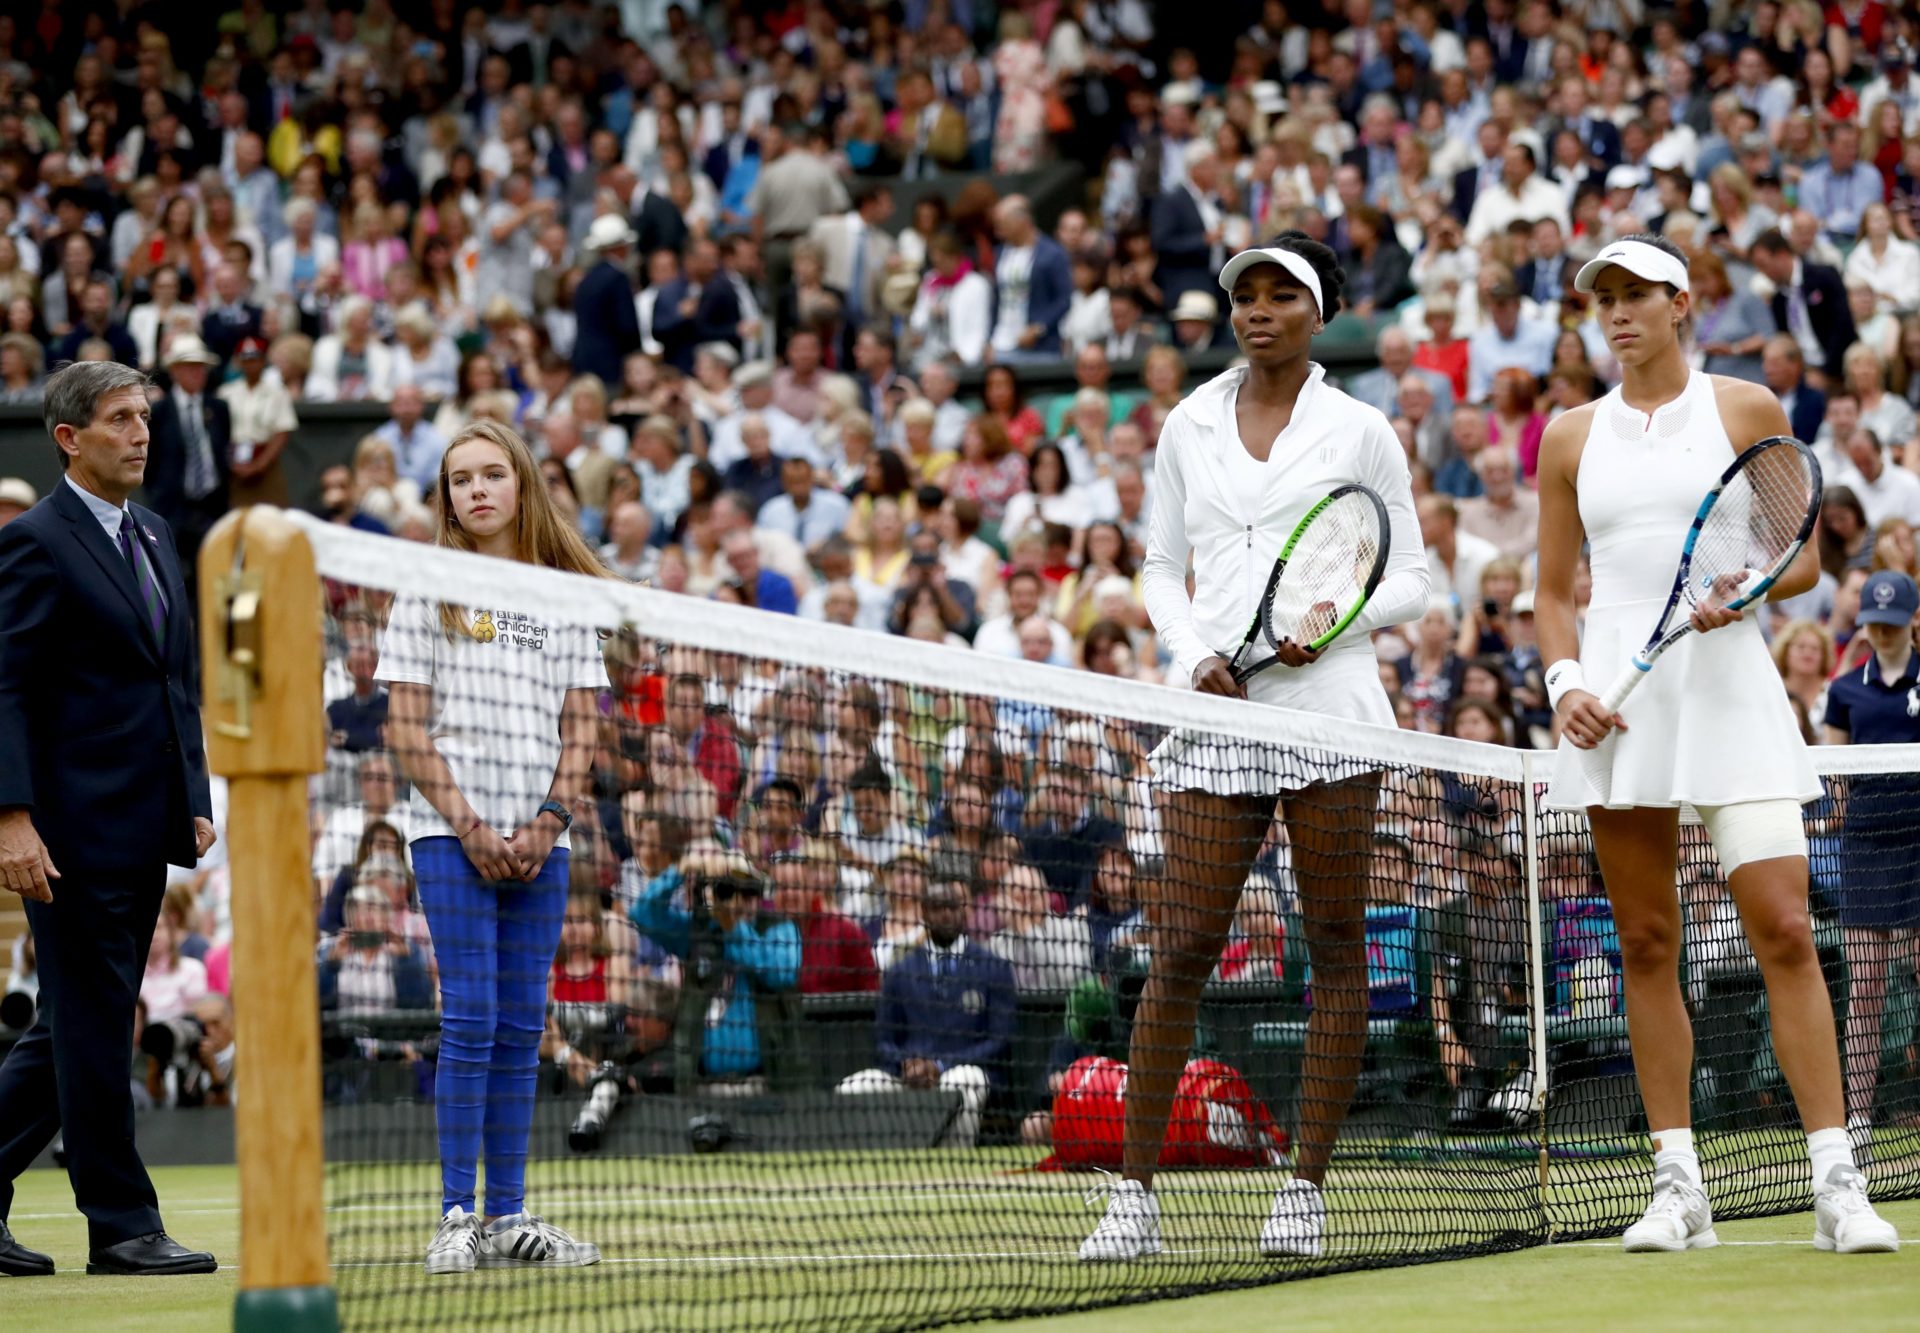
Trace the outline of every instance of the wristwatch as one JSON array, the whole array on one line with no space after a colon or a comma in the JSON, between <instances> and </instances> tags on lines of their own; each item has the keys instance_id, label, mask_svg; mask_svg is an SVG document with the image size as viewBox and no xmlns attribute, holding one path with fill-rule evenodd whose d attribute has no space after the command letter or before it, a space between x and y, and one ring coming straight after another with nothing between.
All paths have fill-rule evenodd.
<instances>
[{"instance_id":1,"label":"wristwatch","mask_svg":"<svg viewBox=\"0 0 1920 1333\"><path fill-rule=\"evenodd\" d=\"M551 813L560 821L563 833L569 829L572 822L572 815L568 808L558 801L548 800L539 806L536 812L536 818L543 814Z\"/></svg>"}]
</instances>

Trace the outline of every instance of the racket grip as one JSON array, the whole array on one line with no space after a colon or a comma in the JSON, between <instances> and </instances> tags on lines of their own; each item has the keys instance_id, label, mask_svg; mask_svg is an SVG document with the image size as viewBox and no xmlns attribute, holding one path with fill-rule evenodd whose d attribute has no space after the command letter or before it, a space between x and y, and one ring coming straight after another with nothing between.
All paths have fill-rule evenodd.
<instances>
[{"instance_id":1,"label":"racket grip","mask_svg":"<svg viewBox=\"0 0 1920 1333\"><path fill-rule=\"evenodd\" d=\"M1649 672L1652 664L1636 655L1631 665L1617 677L1613 683L1600 698L1601 707L1610 715L1616 713Z\"/></svg>"}]
</instances>

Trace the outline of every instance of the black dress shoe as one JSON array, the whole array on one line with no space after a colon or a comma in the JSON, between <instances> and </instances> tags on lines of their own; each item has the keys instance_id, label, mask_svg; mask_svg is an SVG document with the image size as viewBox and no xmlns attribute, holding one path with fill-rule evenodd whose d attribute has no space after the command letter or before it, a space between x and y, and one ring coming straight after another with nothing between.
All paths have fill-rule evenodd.
<instances>
[{"instance_id":1,"label":"black dress shoe","mask_svg":"<svg viewBox=\"0 0 1920 1333\"><path fill-rule=\"evenodd\" d=\"M132 1276L196 1274L209 1274L217 1271L217 1261L211 1253L187 1250L163 1232L155 1233L90 1250L87 1266L87 1273Z\"/></svg>"},{"instance_id":2,"label":"black dress shoe","mask_svg":"<svg viewBox=\"0 0 1920 1333\"><path fill-rule=\"evenodd\" d=\"M11 1234L4 1222L0 1220L0 1276L23 1277L53 1275L55 1271L53 1260L49 1256L32 1250L20 1244Z\"/></svg>"}]
</instances>

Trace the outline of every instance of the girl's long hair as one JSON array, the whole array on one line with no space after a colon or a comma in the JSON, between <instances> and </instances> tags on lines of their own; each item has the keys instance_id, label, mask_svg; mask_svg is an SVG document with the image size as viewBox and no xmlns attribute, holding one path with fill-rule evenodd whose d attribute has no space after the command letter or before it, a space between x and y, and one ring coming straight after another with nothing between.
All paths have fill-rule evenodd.
<instances>
[{"instance_id":1,"label":"girl's long hair","mask_svg":"<svg viewBox=\"0 0 1920 1333\"><path fill-rule=\"evenodd\" d=\"M542 567L596 577L611 577L600 559L577 531L563 521L547 490L546 483L525 440L508 425L479 418L455 433L444 451L436 485L438 497L437 545L470 552L477 550L472 536L459 526L452 506L447 461L454 449L475 439L491 443L503 451L515 476L517 500L513 535L513 559ZM442 628L449 639L474 633L464 607L444 602L439 610Z\"/></svg>"}]
</instances>

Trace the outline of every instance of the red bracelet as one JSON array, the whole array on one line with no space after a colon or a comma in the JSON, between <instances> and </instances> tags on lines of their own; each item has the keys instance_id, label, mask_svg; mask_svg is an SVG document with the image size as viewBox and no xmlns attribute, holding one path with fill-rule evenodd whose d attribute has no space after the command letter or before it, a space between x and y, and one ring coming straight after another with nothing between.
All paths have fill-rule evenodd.
<instances>
[{"instance_id":1,"label":"red bracelet","mask_svg":"<svg viewBox=\"0 0 1920 1333\"><path fill-rule=\"evenodd\" d=\"M458 840L462 841L473 832L483 826L485 822L483 818L476 816L475 820L471 826L464 832L458 835Z\"/></svg>"}]
</instances>

